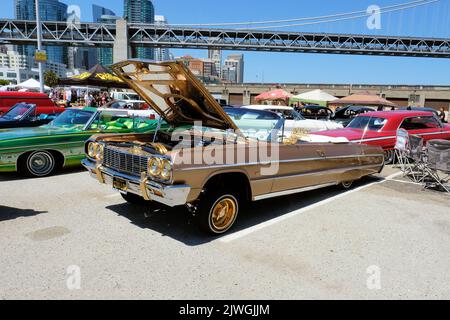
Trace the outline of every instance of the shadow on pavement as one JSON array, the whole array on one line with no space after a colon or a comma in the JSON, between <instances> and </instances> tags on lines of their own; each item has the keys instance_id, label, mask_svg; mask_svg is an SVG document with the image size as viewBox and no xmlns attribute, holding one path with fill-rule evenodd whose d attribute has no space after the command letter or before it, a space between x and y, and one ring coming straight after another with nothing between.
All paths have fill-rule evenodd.
<instances>
[{"instance_id":1,"label":"shadow on pavement","mask_svg":"<svg viewBox=\"0 0 450 320\"><path fill-rule=\"evenodd\" d=\"M195 218L189 213L185 207L157 209L153 210L147 207L124 203L122 204L107 206L108 209L130 220L131 223L141 228L154 230L164 236L170 237L192 247L210 242L221 237L207 235L201 232L197 227ZM259 201L253 202L241 211L235 224L228 234L242 230L316 203L339 194L346 192L338 187L329 187L322 189ZM368 177L355 183L354 188L375 182L380 181L380 178L374 177Z\"/></svg>"},{"instance_id":2,"label":"shadow on pavement","mask_svg":"<svg viewBox=\"0 0 450 320\"><path fill-rule=\"evenodd\" d=\"M32 209L22 209L4 206L0 205L0 223L1 221L12 220L21 217L29 217L37 215L43 213L47 213L47 211L36 211Z\"/></svg>"},{"instance_id":3,"label":"shadow on pavement","mask_svg":"<svg viewBox=\"0 0 450 320\"><path fill-rule=\"evenodd\" d=\"M27 177L16 172L8 172L6 173L0 173L0 182L15 181L21 180L38 179L43 179L48 178L50 177L37 178L33 178ZM82 172L87 172L86 168L80 167L74 167L76 168L72 168L62 169L58 171L53 175L51 176L57 176L70 174Z\"/></svg>"}]
</instances>

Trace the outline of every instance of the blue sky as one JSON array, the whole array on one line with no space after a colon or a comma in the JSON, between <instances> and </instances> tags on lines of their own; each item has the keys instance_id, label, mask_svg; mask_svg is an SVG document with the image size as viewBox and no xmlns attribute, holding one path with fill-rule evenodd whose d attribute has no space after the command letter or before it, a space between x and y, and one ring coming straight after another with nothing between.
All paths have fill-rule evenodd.
<instances>
[{"instance_id":1,"label":"blue sky","mask_svg":"<svg viewBox=\"0 0 450 320\"><path fill-rule=\"evenodd\" d=\"M450 85L450 59L408 58L354 56L287 53L245 52L245 81L279 83L289 82L300 83L352 83ZM275 1L257 0L195 0L191 1L171 0L153 0L157 14L165 15L170 23L202 23L255 21L303 18L364 10L370 5L375 4L382 7L408 2L413 0L314 0L279 0ZM387 13L382 16L381 30L369 30L366 26L366 18L318 25L288 28L282 30L301 31L376 34L436 37L450 38L450 0L441 0L430 5L397 12ZM63 0L63 3L79 5L82 11L81 21L92 21L91 4L98 4L113 10L120 16L123 12L123 0ZM4 18L14 18L14 0L3 0L4 7ZM208 54L203 50L173 50L175 55L189 54L198 57L204 57ZM224 56L232 52L226 51Z\"/></svg>"}]
</instances>

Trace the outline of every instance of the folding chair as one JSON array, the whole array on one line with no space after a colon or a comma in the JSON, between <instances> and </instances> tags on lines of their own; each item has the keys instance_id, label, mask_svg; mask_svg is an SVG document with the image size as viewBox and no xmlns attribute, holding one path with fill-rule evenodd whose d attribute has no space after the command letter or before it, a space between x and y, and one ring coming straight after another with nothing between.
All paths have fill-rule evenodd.
<instances>
[{"instance_id":1,"label":"folding chair","mask_svg":"<svg viewBox=\"0 0 450 320\"><path fill-rule=\"evenodd\" d=\"M407 155L407 147L409 139L409 135L407 131L403 129L398 129L396 135L396 143L394 148L395 156L396 158L401 171L405 174L410 164L409 163L409 159Z\"/></svg>"},{"instance_id":2,"label":"folding chair","mask_svg":"<svg viewBox=\"0 0 450 320\"><path fill-rule=\"evenodd\" d=\"M414 182L421 183L424 179L426 175L425 167L426 167L425 161L424 140L419 136L413 135L409 135L407 146L407 158L409 159L409 163L408 174Z\"/></svg>"},{"instance_id":3,"label":"folding chair","mask_svg":"<svg viewBox=\"0 0 450 320\"><path fill-rule=\"evenodd\" d=\"M450 141L444 140L429 140L427 148L427 155L426 164L424 168L426 172L425 188L435 188L443 190L450 194Z\"/></svg>"}]
</instances>

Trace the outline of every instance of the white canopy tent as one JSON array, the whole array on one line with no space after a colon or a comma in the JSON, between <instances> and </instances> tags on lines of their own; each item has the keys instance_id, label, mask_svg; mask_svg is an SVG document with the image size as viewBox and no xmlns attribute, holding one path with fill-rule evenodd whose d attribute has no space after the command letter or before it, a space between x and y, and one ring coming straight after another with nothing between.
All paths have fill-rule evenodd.
<instances>
[{"instance_id":1,"label":"white canopy tent","mask_svg":"<svg viewBox=\"0 0 450 320\"><path fill-rule=\"evenodd\" d=\"M0 88L0 92L2 92L12 90L17 87L15 86L17 85L4 85L6 86L1 86Z\"/></svg>"},{"instance_id":2,"label":"white canopy tent","mask_svg":"<svg viewBox=\"0 0 450 320\"><path fill-rule=\"evenodd\" d=\"M291 98L291 102L294 101L299 101L309 103L315 103L323 105L325 105L329 102L330 102L334 101L339 99L338 98L320 89L317 89L294 96Z\"/></svg>"},{"instance_id":3,"label":"white canopy tent","mask_svg":"<svg viewBox=\"0 0 450 320\"><path fill-rule=\"evenodd\" d=\"M29 79L16 85L16 87L27 89L39 90L40 88L40 82L32 78ZM47 91L51 89L50 87L44 85L44 89Z\"/></svg>"}]
</instances>

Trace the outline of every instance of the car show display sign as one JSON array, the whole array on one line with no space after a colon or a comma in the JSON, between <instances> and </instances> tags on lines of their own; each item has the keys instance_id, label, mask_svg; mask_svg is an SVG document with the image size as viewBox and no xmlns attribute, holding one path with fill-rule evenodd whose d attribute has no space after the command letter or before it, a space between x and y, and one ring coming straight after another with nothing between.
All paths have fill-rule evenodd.
<instances>
[{"instance_id":1,"label":"car show display sign","mask_svg":"<svg viewBox=\"0 0 450 320\"><path fill-rule=\"evenodd\" d=\"M47 62L47 54L45 50L36 50L35 53L34 59L36 62L40 62L44 63Z\"/></svg>"}]
</instances>

